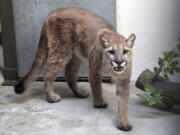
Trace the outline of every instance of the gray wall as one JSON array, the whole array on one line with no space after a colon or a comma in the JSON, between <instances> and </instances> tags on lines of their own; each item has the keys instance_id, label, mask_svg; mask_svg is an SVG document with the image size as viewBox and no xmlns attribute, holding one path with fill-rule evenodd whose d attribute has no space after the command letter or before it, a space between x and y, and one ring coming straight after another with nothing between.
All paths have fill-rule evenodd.
<instances>
[{"instance_id":1,"label":"gray wall","mask_svg":"<svg viewBox=\"0 0 180 135\"><path fill-rule=\"evenodd\" d=\"M115 26L116 24L116 0L50 0L13 0L13 7L15 23L15 32L16 36L17 52L18 68L19 76L21 77L25 75L29 69L32 63L36 51L37 45L38 39L39 41L40 32L43 22L49 13L53 10L57 8L68 7L81 7L86 8L93 11L102 16L107 20L113 25ZM80 71L80 76L87 76L87 66L82 66L81 73Z\"/></svg>"}]
</instances>

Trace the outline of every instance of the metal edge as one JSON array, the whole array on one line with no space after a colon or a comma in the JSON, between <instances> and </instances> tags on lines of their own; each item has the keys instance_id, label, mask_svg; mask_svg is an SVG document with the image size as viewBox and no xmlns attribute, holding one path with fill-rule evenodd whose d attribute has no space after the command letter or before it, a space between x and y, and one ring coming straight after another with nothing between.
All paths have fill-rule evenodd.
<instances>
[{"instance_id":1,"label":"metal edge","mask_svg":"<svg viewBox=\"0 0 180 135\"><path fill-rule=\"evenodd\" d=\"M14 28L13 11L12 0L1 0L0 8L1 16L1 20L2 36L2 40L4 61L4 73L5 83L6 81L7 80L17 80L18 78L17 62L16 47L15 33Z\"/></svg>"}]
</instances>

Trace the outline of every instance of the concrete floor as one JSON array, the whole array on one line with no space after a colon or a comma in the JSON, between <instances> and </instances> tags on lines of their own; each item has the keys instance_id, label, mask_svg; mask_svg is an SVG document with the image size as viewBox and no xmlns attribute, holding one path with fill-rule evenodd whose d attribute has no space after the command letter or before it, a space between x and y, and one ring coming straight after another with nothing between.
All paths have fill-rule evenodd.
<instances>
[{"instance_id":1,"label":"concrete floor","mask_svg":"<svg viewBox=\"0 0 180 135\"><path fill-rule=\"evenodd\" d=\"M180 135L180 108L173 108L172 112L168 112L163 104L159 104L153 107L149 107L140 99L135 95L140 92L140 91L133 87L132 84L129 111L129 118L134 126L132 132L124 132L119 130L115 127L116 103L115 89L114 85L107 84L103 84L104 96L109 105L107 109L94 109L92 106L92 97L85 99L79 99L75 98L70 90L65 83L59 82L55 82L55 88L57 92L61 94L62 100L61 102L54 104L50 104L45 101L45 97L43 91L43 86L42 82L35 82L31 88L23 95L18 95L14 94L13 87L5 86L0 86L0 135ZM79 83L80 88L90 91L88 83Z\"/></svg>"}]
</instances>

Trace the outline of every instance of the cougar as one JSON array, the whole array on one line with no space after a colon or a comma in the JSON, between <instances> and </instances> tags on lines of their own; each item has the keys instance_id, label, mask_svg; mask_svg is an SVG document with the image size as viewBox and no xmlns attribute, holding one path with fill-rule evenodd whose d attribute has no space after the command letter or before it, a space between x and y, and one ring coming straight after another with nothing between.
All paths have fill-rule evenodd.
<instances>
[{"instance_id":1,"label":"cougar","mask_svg":"<svg viewBox=\"0 0 180 135\"><path fill-rule=\"evenodd\" d=\"M131 74L132 64L132 50L134 43L135 39L135 35L131 34L127 39L116 31L106 20L92 12L85 9L77 8L62 8L54 11L50 13L45 22L42 29L37 52L34 61L30 70L25 76L15 87L15 92L19 94L23 93L32 83L42 71L43 75L45 93L48 102L55 103L60 101L60 96L54 90L53 86L53 82L57 74L65 67L65 77L68 85L73 92L76 97L80 98L84 98L88 97L88 92L83 90L78 87L76 80L81 62L85 60L89 60L89 80L93 98L93 104L95 108L106 108L107 104L103 98L102 93L101 76L105 74L113 77L116 83L116 89L119 100L118 101L117 123L117 127L122 130L127 131L131 130L132 126L129 121L127 114L128 110L129 88Z\"/></svg>"}]
</instances>

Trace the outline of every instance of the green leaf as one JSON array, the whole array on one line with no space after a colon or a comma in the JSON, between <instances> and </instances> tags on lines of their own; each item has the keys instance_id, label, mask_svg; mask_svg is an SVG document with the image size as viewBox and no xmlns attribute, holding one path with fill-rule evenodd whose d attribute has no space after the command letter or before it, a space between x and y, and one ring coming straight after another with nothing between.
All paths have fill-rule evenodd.
<instances>
[{"instance_id":1,"label":"green leaf","mask_svg":"<svg viewBox=\"0 0 180 135\"><path fill-rule=\"evenodd\" d=\"M164 52L166 52L164 56L164 60L168 62L170 62L175 58L177 57L177 53L174 51L168 51L170 52L166 51Z\"/></svg>"},{"instance_id":2,"label":"green leaf","mask_svg":"<svg viewBox=\"0 0 180 135\"><path fill-rule=\"evenodd\" d=\"M163 53L164 57L168 57L169 53L168 51L163 51Z\"/></svg>"},{"instance_id":3,"label":"green leaf","mask_svg":"<svg viewBox=\"0 0 180 135\"><path fill-rule=\"evenodd\" d=\"M156 104L156 100L155 100L148 95L149 94L143 93L145 94L137 94L137 96L138 96L144 100L149 104L147 105L151 105Z\"/></svg>"},{"instance_id":4,"label":"green leaf","mask_svg":"<svg viewBox=\"0 0 180 135\"><path fill-rule=\"evenodd\" d=\"M146 83L144 87L145 91L151 93L153 93L155 90L155 88L151 85L147 83Z\"/></svg>"},{"instance_id":5,"label":"green leaf","mask_svg":"<svg viewBox=\"0 0 180 135\"><path fill-rule=\"evenodd\" d=\"M177 73L180 73L180 68L176 67L175 70Z\"/></svg>"},{"instance_id":6,"label":"green leaf","mask_svg":"<svg viewBox=\"0 0 180 135\"><path fill-rule=\"evenodd\" d=\"M177 58L178 57L178 53L175 52L174 54L174 58Z\"/></svg>"},{"instance_id":7,"label":"green leaf","mask_svg":"<svg viewBox=\"0 0 180 135\"><path fill-rule=\"evenodd\" d=\"M172 67L176 67L179 63L179 61L177 60L175 60L170 63L170 64Z\"/></svg>"},{"instance_id":8,"label":"green leaf","mask_svg":"<svg viewBox=\"0 0 180 135\"><path fill-rule=\"evenodd\" d=\"M156 101L151 99L151 100L148 101L148 105L151 105L149 106L156 104L157 102Z\"/></svg>"},{"instance_id":9,"label":"green leaf","mask_svg":"<svg viewBox=\"0 0 180 135\"><path fill-rule=\"evenodd\" d=\"M169 69L171 68L168 67L164 68L163 72L164 70L164 73L167 73L171 70Z\"/></svg>"},{"instance_id":10,"label":"green leaf","mask_svg":"<svg viewBox=\"0 0 180 135\"><path fill-rule=\"evenodd\" d=\"M158 60L158 64L161 66L165 65L164 64L164 60L163 59L159 57Z\"/></svg>"},{"instance_id":11,"label":"green leaf","mask_svg":"<svg viewBox=\"0 0 180 135\"><path fill-rule=\"evenodd\" d=\"M172 58L176 58L178 55L175 51L171 51L171 56Z\"/></svg>"},{"instance_id":12,"label":"green leaf","mask_svg":"<svg viewBox=\"0 0 180 135\"><path fill-rule=\"evenodd\" d=\"M158 90L152 85L147 83L146 85L145 83L145 91L146 93L141 94L137 94L137 96L138 96L142 99L146 101L148 105L152 105L157 103L157 102L161 100L161 92Z\"/></svg>"},{"instance_id":13,"label":"green leaf","mask_svg":"<svg viewBox=\"0 0 180 135\"><path fill-rule=\"evenodd\" d=\"M173 51L169 51L168 57L173 57L175 52Z\"/></svg>"},{"instance_id":14,"label":"green leaf","mask_svg":"<svg viewBox=\"0 0 180 135\"><path fill-rule=\"evenodd\" d=\"M160 91L156 89L154 92L154 96L157 98L160 98L161 96L161 92Z\"/></svg>"},{"instance_id":15,"label":"green leaf","mask_svg":"<svg viewBox=\"0 0 180 135\"><path fill-rule=\"evenodd\" d=\"M145 93L143 94L137 94L137 96L138 96L144 100L147 101L148 97L149 96Z\"/></svg>"}]
</instances>

